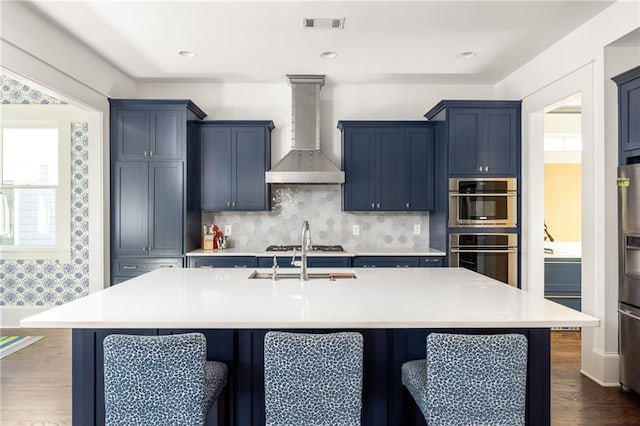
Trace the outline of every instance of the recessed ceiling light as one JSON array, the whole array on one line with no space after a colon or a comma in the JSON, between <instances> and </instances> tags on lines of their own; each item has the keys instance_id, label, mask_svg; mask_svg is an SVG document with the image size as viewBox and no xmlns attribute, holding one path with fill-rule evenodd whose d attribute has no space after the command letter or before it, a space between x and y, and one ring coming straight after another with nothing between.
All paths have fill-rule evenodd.
<instances>
[{"instance_id":1,"label":"recessed ceiling light","mask_svg":"<svg viewBox=\"0 0 640 426\"><path fill-rule=\"evenodd\" d=\"M476 53L472 51L465 51L456 55L457 58L460 59L470 59L475 57L476 55Z\"/></svg>"},{"instance_id":2,"label":"recessed ceiling light","mask_svg":"<svg viewBox=\"0 0 640 426\"><path fill-rule=\"evenodd\" d=\"M337 57L338 55L336 52L332 51L325 51L320 54L320 57L324 59L332 59Z\"/></svg>"},{"instance_id":3,"label":"recessed ceiling light","mask_svg":"<svg viewBox=\"0 0 640 426\"><path fill-rule=\"evenodd\" d=\"M196 57L197 55L195 52L186 50L181 50L177 53L181 56L191 58Z\"/></svg>"}]
</instances>

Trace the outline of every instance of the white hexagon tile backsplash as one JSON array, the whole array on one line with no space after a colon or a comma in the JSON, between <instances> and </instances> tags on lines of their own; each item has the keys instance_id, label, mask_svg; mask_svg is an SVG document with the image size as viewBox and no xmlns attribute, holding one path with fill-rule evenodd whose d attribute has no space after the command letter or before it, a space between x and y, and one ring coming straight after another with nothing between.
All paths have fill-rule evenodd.
<instances>
[{"instance_id":1,"label":"white hexagon tile backsplash","mask_svg":"<svg viewBox=\"0 0 640 426\"><path fill-rule=\"evenodd\" d=\"M363 250L392 248L397 249L426 249L429 245L429 214L424 212L341 212L341 191L339 186L331 185L289 185L287 186L274 186L272 190L272 210L268 212L206 212L202 214L202 222L208 224L216 224L223 230L225 225L232 225L231 247L249 251L263 251L268 245L289 244L300 244L302 221L309 221L313 244L341 245L352 250ZM421 224L421 234L415 236L413 232L415 224ZM359 235L353 235L353 225L359 225L360 229Z\"/></svg>"}]
</instances>

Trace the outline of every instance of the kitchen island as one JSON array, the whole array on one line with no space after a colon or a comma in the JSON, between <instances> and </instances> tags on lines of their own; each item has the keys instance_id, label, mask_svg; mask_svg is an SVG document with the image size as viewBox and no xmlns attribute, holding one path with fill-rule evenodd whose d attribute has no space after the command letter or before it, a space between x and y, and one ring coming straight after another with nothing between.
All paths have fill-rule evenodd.
<instances>
[{"instance_id":1,"label":"kitchen island","mask_svg":"<svg viewBox=\"0 0 640 426\"><path fill-rule=\"evenodd\" d=\"M264 425L263 340L266 331L273 329L307 332L358 331L364 335L363 425L424 425L417 407L400 383L400 367L404 361L426 357L426 334L432 332L477 333L522 333L528 338L527 419L529 425L550 424L550 328L563 326L580 327L596 327L600 320L464 269L452 268L364 269L335 270L330 272L355 272L356 279L318 279L302 282L297 279L250 279L253 270L239 269L177 269L158 270L23 320L22 327L73 328L73 421L75 425L104 424L102 345L103 338L112 333L161 334L200 331L207 335L208 348L207 358L225 362L229 366L230 376L222 404L228 425Z\"/></svg>"}]
</instances>

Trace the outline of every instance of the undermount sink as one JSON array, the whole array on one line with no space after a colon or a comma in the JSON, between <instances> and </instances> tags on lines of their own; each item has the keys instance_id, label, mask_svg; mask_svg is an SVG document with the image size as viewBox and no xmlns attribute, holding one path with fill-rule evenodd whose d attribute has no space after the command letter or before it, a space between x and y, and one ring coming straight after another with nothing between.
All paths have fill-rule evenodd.
<instances>
[{"instance_id":1,"label":"undermount sink","mask_svg":"<svg viewBox=\"0 0 640 426\"><path fill-rule=\"evenodd\" d=\"M357 275L353 272L312 272L308 274L308 279L327 279L334 282L337 279L356 279ZM251 279L273 279L273 272L265 272L253 271L248 278ZM277 272L277 279L300 279L300 272Z\"/></svg>"}]
</instances>

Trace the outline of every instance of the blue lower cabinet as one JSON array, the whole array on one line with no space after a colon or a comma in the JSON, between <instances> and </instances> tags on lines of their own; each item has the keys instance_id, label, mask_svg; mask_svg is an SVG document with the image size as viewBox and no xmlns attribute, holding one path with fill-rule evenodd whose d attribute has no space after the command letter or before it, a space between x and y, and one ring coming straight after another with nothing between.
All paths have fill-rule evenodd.
<instances>
[{"instance_id":1,"label":"blue lower cabinet","mask_svg":"<svg viewBox=\"0 0 640 426\"><path fill-rule=\"evenodd\" d=\"M420 267L443 267L444 265L444 258L442 257L421 257L420 260Z\"/></svg>"},{"instance_id":2,"label":"blue lower cabinet","mask_svg":"<svg viewBox=\"0 0 640 426\"><path fill-rule=\"evenodd\" d=\"M420 267L420 257L385 256L357 256L353 258L353 267L360 267L365 268L370 267L374 268L379 267L387 268L392 267Z\"/></svg>"},{"instance_id":3,"label":"blue lower cabinet","mask_svg":"<svg viewBox=\"0 0 640 426\"><path fill-rule=\"evenodd\" d=\"M181 268L183 265L183 258L150 258L115 258L112 263L112 268L113 276L111 281L112 285L121 283L127 280L151 271L156 269L165 268Z\"/></svg>"},{"instance_id":4,"label":"blue lower cabinet","mask_svg":"<svg viewBox=\"0 0 640 426\"><path fill-rule=\"evenodd\" d=\"M547 258L545 261L545 297L550 300L579 311L581 310L581 258Z\"/></svg>"},{"instance_id":5,"label":"blue lower cabinet","mask_svg":"<svg viewBox=\"0 0 640 426\"><path fill-rule=\"evenodd\" d=\"M307 267L328 267L333 268L350 267L351 265L350 257L340 257L312 256L308 256L307 261ZM258 257L258 267L263 268L271 268L273 265L273 257ZM282 268L289 268L293 267L291 264L291 257L281 257L276 257L278 266Z\"/></svg>"},{"instance_id":6,"label":"blue lower cabinet","mask_svg":"<svg viewBox=\"0 0 640 426\"><path fill-rule=\"evenodd\" d=\"M444 261L443 257L395 256L357 256L353 258L352 265L354 267L374 267L438 267L444 267Z\"/></svg>"},{"instance_id":7,"label":"blue lower cabinet","mask_svg":"<svg viewBox=\"0 0 640 426\"><path fill-rule=\"evenodd\" d=\"M581 299L580 295L572 296L563 295L561 296L545 295L546 299L560 304L575 310L581 311Z\"/></svg>"},{"instance_id":8,"label":"blue lower cabinet","mask_svg":"<svg viewBox=\"0 0 640 426\"><path fill-rule=\"evenodd\" d=\"M192 256L188 258L188 267L193 268L253 268L257 267L257 262L256 257L252 256Z\"/></svg>"}]
</instances>

